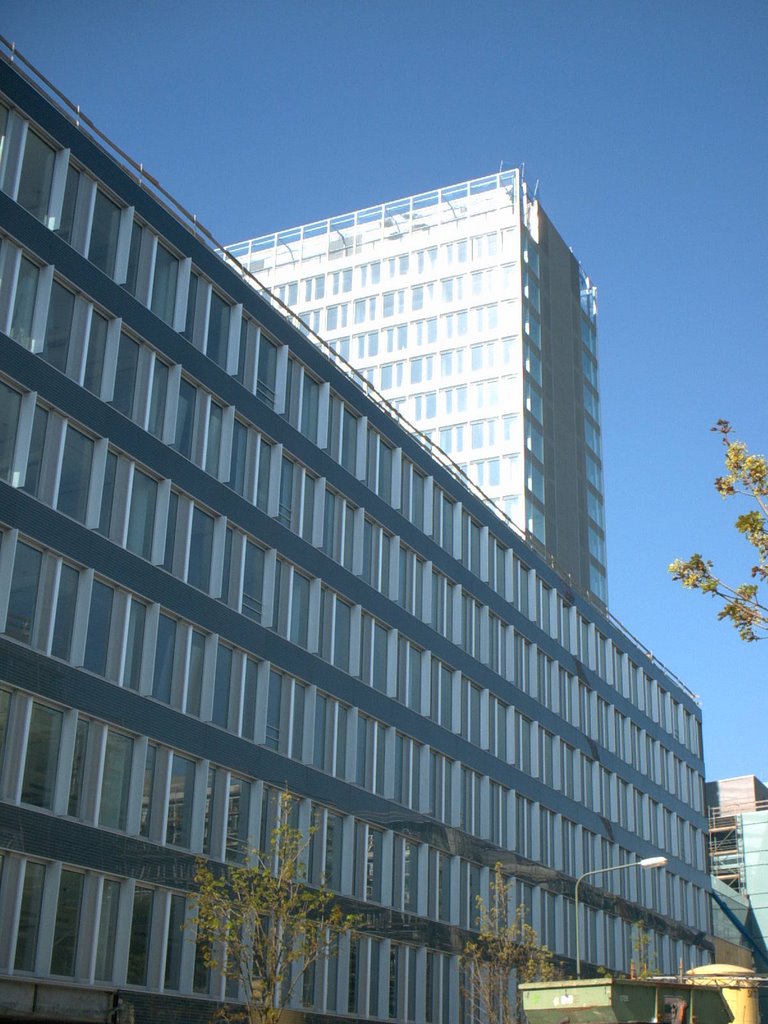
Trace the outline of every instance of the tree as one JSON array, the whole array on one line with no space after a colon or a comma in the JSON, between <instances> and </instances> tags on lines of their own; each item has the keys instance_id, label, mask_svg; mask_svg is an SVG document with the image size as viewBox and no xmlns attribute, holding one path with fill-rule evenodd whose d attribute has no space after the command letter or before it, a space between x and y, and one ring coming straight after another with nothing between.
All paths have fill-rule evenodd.
<instances>
[{"instance_id":1,"label":"tree","mask_svg":"<svg viewBox=\"0 0 768 1024\"><path fill-rule=\"evenodd\" d=\"M713 563L697 553L686 560L677 559L668 567L674 578L686 588L709 594L723 603L717 618L730 620L742 639L750 643L768 637L768 607L760 598L759 586L768 580L768 461L765 456L750 453L745 443L734 439L730 422L721 419L712 430L721 434L724 447L726 474L717 478L714 483L716 491L725 498L744 495L757 506L736 517L735 526L757 553L757 560L751 568L752 582L734 586L724 582L713 572Z\"/></svg>"},{"instance_id":2,"label":"tree","mask_svg":"<svg viewBox=\"0 0 768 1024\"><path fill-rule=\"evenodd\" d=\"M517 982L548 980L554 976L552 955L546 946L540 945L536 931L525 921L526 909L522 904L511 914L511 893L513 882L505 880L501 864L496 864L490 887L490 906L486 906L481 896L477 897L479 936L466 942L461 960L465 980L463 987L465 997L470 1001L472 1019L482 1019L489 1024L510 1024L519 1018L519 1006L510 996L513 973Z\"/></svg>"},{"instance_id":3,"label":"tree","mask_svg":"<svg viewBox=\"0 0 768 1024\"><path fill-rule=\"evenodd\" d=\"M242 1002L227 1003L218 1014L226 1020L258 1024L278 1024L296 989L332 951L339 937L358 926L361 918L344 913L333 894L323 885L312 887L306 881L306 857L313 830L306 834L291 824L292 797L285 792L280 797L277 823L272 832L268 851L252 850L247 864L239 866L213 866L199 859L195 875L197 910L191 924L196 928L198 944L206 967L217 970L238 987Z\"/></svg>"}]
</instances>

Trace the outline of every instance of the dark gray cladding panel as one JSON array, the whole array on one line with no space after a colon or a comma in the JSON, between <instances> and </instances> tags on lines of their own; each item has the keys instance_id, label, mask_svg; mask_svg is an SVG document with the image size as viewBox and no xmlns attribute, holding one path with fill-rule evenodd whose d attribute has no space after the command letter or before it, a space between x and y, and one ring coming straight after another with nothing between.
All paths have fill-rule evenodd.
<instances>
[{"instance_id":1,"label":"dark gray cladding panel","mask_svg":"<svg viewBox=\"0 0 768 1024\"><path fill-rule=\"evenodd\" d=\"M542 342L543 372L546 376L545 391L549 397L545 422L545 470L547 534L556 538L555 560L577 580L589 582L589 571L585 496L582 491L584 452L579 280L577 261L540 207L539 212L539 242L541 266Z\"/></svg>"}]
</instances>

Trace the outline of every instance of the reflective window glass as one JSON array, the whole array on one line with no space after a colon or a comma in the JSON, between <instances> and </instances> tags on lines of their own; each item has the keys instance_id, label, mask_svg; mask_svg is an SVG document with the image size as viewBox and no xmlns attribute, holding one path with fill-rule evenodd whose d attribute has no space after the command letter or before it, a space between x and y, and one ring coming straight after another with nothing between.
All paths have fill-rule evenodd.
<instances>
[{"instance_id":1,"label":"reflective window glass","mask_svg":"<svg viewBox=\"0 0 768 1024\"><path fill-rule=\"evenodd\" d=\"M5 633L25 643L32 641L36 615L42 553L38 550L20 542L16 546L14 566L9 597L7 617Z\"/></svg>"},{"instance_id":2,"label":"reflective window glass","mask_svg":"<svg viewBox=\"0 0 768 1024\"><path fill-rule=\"evenodd\" d=\"M114 274L120 218L120 208L100 190L97 190L94 208L88 259L106 274L110 276Z\"/></svg>"},{"instance_id":3,"label":"reflective window glass","mask_svg":"<svg viewBox=\"0 0 768 1024\"><path fill-rule=\"evenodd\" d=\"M151 304L151 310L167 324L172 325L175 305L179 263L175 256L162 244L158 243L156 253Z\"/></svg>"},{"instance_id":4,"label":"reflective window glass","mask_svg":"<svg viewBox=\"0 0 768 1024\"><path fill-rule=\"evenodd\" d=\"M71 292L61 286L58 282L54 281L52 287L49 305L47 323L43 347L41 354L49 363L62 372L66 372L66 367L72 324L75 297Z\"/></svg>"},{"instance_id":5,"label":"reflective window glass","mask_svg":"<svg viewBox=\"0 0 768 1024\"><path fill-rule=\"evenodd\" d=\"M63 717L61 711L34 702L31 713L22 787L21 799L25 803L49 809L52 807L59 751L61 728Z\"/></svg>"},{"instance_id":6,"label":"reflective window glass","mask_svg":"<svg viewBox=\"0 0 768 1024\"><path fill-rule=\"evenodd\" d=\"M94 581L92 591L88 623L84 661L84 668L100 675L106 675L109 638L111 624L112 606L114 593L112 588L98 581Z\"/></svg>"},{"instance_id":7,"label":"reflective window glass","mask_svg":"<svg viewBox=\"0 0 768 1024\"><path fill-rule=\"evenodd\" d=\"M133 741L129 736L109 730L104 757L104 769L102 781L99 817L99 826L124 830L126 822L133 750Z\"/></svg>"},{"instance_id":8,"label":"reflective window glass","mask_svg":"<svg viewBox=\"0 0 768 1024\"><path fill-rule=\"evenodd\" d=\"M0 380L0 480L8 481L11 475L21 401L21 395Z\"/></svg>"},{"instance_id":9,"label":"reflective window glass","mask_svg":"<svg viewBox=\"0 0 768 1024\"><path fill-rule=\"evenodd\" d=\"M66 435L62 463L57 506L58 510L81 522L85 522L94 445L92 440L68 425Z\"/></svg>"},{"instance_id":10,"label":"reflective window glass","mask_svg":"<svg viewBox=\"0 0 768 1024\"><path fill-rule=\"evenodd\" d=\"M10 329L10 337L27 348L31 348L32 338L32 325L39 273L38 267L25 257L21 257Z\"/></svg>"},{"instance_id":11,"label":"reflective window glass","mask_svg":"<svg viewBox=\"0 0 768 1024\"><path fill-rule=\"evenodd\" d=\"M18 924L14 967L16 971L33 971L35 967L45 869L43 864L27 861L25 867Z\"/></svg>"},{"instance_id":12,"label":"reflective window glass","mask_svg":"<svg viewBox=\"0 0 768 1024\"><path fill-rule=\"evenodd\" d=\"M126 416L130 418L133 414L134 399L140 345L122 332L119 344L112 405Z\"/></svg>"},{"instance_id":13,"label":"reflective window glass","mask_svg":"<svg viewBox=\"0 0 768 1024\"><path fill-rule=\"evenodd\" d=\"M57 910L54 926L53 944L50 971L54 975L74 976L79 927L84 874L63 868L60 878Z\"/></svg>"},{"instance_id":14,"label":"reflective window glass","mask_svg":"<svg viewBox=\"0 0 768 1024\"><path fill-rule=\"evenodd\" d=\"M48 212L55 159L55 150L32 131L28 131L25 146L17 197L18 203L38 220L44 220Z\"/></svg>"},{"instance_id":15,"label":"reflective window glass","mask_svg":"<svg viewBox=\"0 0 768 1024\"><path fill-rule=\"evenodd\" d=\"M97 395L101 393L102 380L106 348L108 320L94 310L92 314L86 357L83 385L86 389Z\"/></svg>"}]
</instances>

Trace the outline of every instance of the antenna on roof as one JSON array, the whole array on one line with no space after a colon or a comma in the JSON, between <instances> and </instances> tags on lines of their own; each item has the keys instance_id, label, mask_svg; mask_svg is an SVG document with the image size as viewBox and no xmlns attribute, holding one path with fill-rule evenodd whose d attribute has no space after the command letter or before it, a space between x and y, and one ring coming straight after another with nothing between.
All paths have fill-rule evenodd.
<instances>
[{"instance_id":1,"label":"antenna on roof","mask_svg":"<svg viewBox=\"0 0 768 1024\"><path fill-rule=\"evenodd\" d=\"M534 187L533 194L532 198L535 200L536 198L539 185L539 179L537 179Z\"/></svg>"}]
</instances>

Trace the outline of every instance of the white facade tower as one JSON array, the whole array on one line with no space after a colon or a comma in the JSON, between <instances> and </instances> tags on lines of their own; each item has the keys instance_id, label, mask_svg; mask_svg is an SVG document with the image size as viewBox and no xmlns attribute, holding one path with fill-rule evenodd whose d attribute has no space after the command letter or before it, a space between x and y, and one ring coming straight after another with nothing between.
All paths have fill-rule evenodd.
<instances>
[{"instance_id":1,"label":"white facade tower","mask_svg":"<svg viewBox=\"0 0 768 1024\"><path fill-rule=\"evenodd\" d=\"M520 170L514 169L231 245L227 250L293 310L340 355L358 369L405 418L444 450L499 509L579 587L605 605L607 599L605 536L596 344L596 291L534 197L530 197Z\"/></svg>"}]
</instances>

